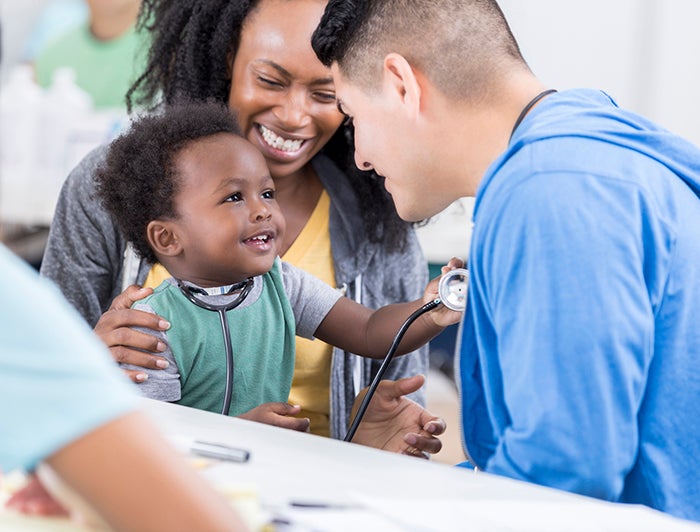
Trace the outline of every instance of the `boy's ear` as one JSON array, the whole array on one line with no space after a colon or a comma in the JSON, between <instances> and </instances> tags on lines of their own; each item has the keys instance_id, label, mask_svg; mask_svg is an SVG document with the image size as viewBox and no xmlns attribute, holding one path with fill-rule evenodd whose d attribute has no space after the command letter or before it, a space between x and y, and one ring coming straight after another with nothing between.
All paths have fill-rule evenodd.
<instances>
[{"instance_id":1,"label":"boy's ear","mask_svg":"<svg viewBox=\"0 0 700 532\"><path fill-rule=\"evenodd\" d=\"M148 225L146 230L149 243L156 254L167 256L176 256L182 252L182 247L176 232L174 222L166 220L152 220Z\"/></svg>"},{"instance_id":2,"label":"boy's ear","mask_svg":"<svg viewBox=\"0 0 700 532\"><path fill-rule=\"evenodd\" d=\"M417 116L421 109L423 93L423 89L421 85L422 79L419 72L415 71L405 57L397 53L388 53L384 59L383 68L383 73L385 88L389 90L390 95L397 98L400 105L413 117Z\"/></svg>"}]
</instances>

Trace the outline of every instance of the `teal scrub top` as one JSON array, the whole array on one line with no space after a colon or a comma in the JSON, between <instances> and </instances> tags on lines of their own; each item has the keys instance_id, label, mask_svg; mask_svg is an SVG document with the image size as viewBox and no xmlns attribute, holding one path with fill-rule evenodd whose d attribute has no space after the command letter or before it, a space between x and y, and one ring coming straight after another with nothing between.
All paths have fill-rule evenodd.
<instances>
[{"instance_id":1,"label":"teal scrub top","mask_svg":"<svg viewBox=\"0 0 700 532\"><path fill-rule=\"evenodd\" d=\"M0 305L0 447L0 471L7 473L16 469L30 471L43 459L96 428L133 410L138 399L135 388L115 365L105 347L50 282L39 278L36 272L0 244L0 291L2 298Z\"/></svg>"}]
</instances>

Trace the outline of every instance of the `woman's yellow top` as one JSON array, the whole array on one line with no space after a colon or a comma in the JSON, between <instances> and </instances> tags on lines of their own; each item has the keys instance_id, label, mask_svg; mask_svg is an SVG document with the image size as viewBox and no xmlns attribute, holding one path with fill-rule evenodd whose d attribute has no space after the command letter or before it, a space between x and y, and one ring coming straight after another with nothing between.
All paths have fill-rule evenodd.
<instances>
[{"instance_id":1,"label":"woman's yellow top","mask_svg":"<svg viewBox=\"0 0 700 532\"><path fill-rule=\"evenodd\" d=\"M289 398L289 403L302 405L302 411L299 417L308 417L311 422L311 432L318 435L330 437L330 376L332 353L333 347L319 340L312 340L296 337L296 357L294 375ZM331 286L335 286L335 276L330 241L329 220L330 198L324 190L307 224L282 259L322 280Z\"/></svg>"}]
</instances>

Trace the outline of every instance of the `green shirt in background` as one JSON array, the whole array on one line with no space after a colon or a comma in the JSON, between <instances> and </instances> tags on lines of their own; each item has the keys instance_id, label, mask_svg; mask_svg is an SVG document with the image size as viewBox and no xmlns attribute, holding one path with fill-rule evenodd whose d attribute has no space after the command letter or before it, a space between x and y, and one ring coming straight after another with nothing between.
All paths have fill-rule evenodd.
<instances>
[{"instance_id":1,"label":"green shirt in background","mask_svg":"<svg viewBox=\"0 0 700 532\"><path fill-rule=\"evenodd\" d=\"M119 38L108 41L100 41L93 36L87 22L51 41L37 56L35 62L38 83L45 88L50 86L53 72L59 67L71 67L75 72L77 85L90 94L96 109L125 107L125 94L137 76L141 74L145 66L148 34L144 32L136 32L133 27Z\"/></svg>"}]
</instances>

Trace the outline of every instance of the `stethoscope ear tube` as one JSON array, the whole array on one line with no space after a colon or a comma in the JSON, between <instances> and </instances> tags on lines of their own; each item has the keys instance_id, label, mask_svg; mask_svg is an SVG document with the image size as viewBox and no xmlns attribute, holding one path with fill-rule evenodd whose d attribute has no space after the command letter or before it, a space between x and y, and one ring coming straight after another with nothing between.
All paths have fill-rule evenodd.
<instances>
[{"instance_id":1,"label":"stethoscope ear tube","mask_svg":"<svg viewBox=\"0 0 700 532\"><path fill-rule=\"evenodd\" d=\"M439 298L424 305L410 315L400 327L377 373L372 381L344 439L348 443L354 436L374 394L394 355L407 329L418 317L442 304L451 310L461 312L466 309L469 275L468 269L460 268L449 271L441 277L438 287Z\"/></svg>"},{"instance_id":2,"label":"stethoscope ear tube","mask_svg":"<svg viewBox=\"0 0 700 532\"><path fill-rule=\"evenodd\" d=\"M229 414L232 397L234 372L234 358L231 337L226 312L239 306L246 298L250 292L253 286L253 278L250 278L245 281L241 290L237 296L230 302L224 305L214 305L206 302L196 297L188 287L182 282L178 280L178 285L183 295L192 303L201 308L218 313L222 330L226 357L226 383L222 407L221 414L225 415Z\"/></svg>"}]
</instances>

